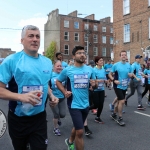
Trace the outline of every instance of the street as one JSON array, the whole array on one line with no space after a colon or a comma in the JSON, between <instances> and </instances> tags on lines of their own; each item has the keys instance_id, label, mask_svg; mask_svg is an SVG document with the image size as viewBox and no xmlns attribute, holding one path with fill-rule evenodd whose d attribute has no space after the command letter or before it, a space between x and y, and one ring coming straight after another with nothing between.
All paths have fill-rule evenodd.
<instances>
[{"instance_id":1,"label":"street","mask_svg":"<svg viewBox=\"0 0 150 150\"><path fill-rule=\"evenodd\" d=\"M106 89L106 92L107 96L105 100L104 108L102 113L101 118L105 123L106 124L99 124L95 122L94 121L95 116L90 113L92 112L89 113L88 120L88 125L93 134L88 137L84 136L85 150L149 150L149 142L150 136L148 132L149 131L150 123L150 109L147 105L146 107L147 98L143 97L143 104L146 108L146 110L142 111L140 111L136 109L137 105L137 96L136 94L129 99L127 108L126 106L125 108L124 106L125 114L123 114L123 118L126 124L126 126L122 127L120 126L114 121L109 117L111 113L109 109L109 103L111 103L115 97L114 91ZM47 108L48 130L48 150L67 150L67 146L65 144L64 140L69 137L71 130L72 126L72 122L69 114L67 109L67 114L65 118L60 120L62 120L62 125L60 129L62 135L58 137L53 134L53 132L52 113L50 109L47 104ZM6 131L5 135L2 136L0 140L0 150L13 150L13 148L11 144L11 140L8 134L8 131ZM0 100L0 108L7 116L8 105L8 101Z\"/></svg>"}]
</instances>

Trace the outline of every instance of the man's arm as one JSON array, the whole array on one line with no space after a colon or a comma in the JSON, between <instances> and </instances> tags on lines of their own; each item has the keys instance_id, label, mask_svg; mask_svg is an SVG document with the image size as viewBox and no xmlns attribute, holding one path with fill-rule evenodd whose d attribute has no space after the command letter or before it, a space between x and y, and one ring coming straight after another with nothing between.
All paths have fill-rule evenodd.
<instances>
[{"instance_id":1,"label":"man's arm","mask_svg":"<svg viewBox=\"0 0 150 150\"><path fill-rule=\"evenodd\" d=\"M30 104L35 105L39 103L40 102L35 101L38 100L40 101L40 99L37 95L38 93L42 94L42 92L38 90L36 91L32 91L28 93L23 94L15 93L12 92L6 89L6 85L4 83L0 82L0 98L6 100L10 100L19 101L27 103L32 103Z\"/></svg>"}]
</instances>

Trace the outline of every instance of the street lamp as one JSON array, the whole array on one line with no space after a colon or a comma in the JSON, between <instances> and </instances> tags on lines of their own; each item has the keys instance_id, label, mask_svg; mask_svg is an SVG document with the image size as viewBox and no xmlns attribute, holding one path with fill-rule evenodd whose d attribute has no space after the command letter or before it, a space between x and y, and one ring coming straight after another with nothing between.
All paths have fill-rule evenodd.
<instances>
[{"instance_id":1,"label":"street lamp","mask_svg":"<svg viewBox=\"0 0 150 150\"><path fill-rule=\"evenodd\" d=\"M87 39L87 64L89 64L89 53L88 55L89 43L88 38L89 34L88 31L89 27L88 25L86 37ZM78 15L88 15L86 14L78 13ZM87 25L88 23L88 18L87 20Z\"/></svg>"}]
</instances>

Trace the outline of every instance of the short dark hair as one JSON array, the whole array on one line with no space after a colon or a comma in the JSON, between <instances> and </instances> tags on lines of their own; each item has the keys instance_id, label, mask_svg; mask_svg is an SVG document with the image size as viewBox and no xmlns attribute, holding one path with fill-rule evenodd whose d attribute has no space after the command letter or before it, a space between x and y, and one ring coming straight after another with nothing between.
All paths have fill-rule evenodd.
<instances>
[{"instance_id":1,"label":"short dark hair","mask_svg":"<svg viewBox=\"0 0 150 150\"><path fill-rule=\"evenodd\" d=\"M103 59L103 57L96 56L94 60L94 61L96 65L100 59Z\"/></svg>"},{"instance_id":2,"label":"short dark hair","mask_svg":"<svg viewBox=\"0 0 150 150\"><path fill-rule=\"evenodd\" d=\"M57 52L55 55L57 58L58 55L62 55L62 53L61 52Z\"/></svg>"},{"instance_id":3,"label":"short dark hair","mask_svg":"<svg viewBox=\"0 0 150 150\"><path fill-rule=\"evenodd\" d=\"M84 50L84 47L82 46L75 46L75 47L72 51L72 55L76 55L74 54L79 50Z\"/></svg>"},{"instance_id":4,"label":"short dark hair","mask_svg":"<svg viewBox=\"0 0 150 150\"><path fill-rule=\"evenodd\" d=\"M128 53L124 50L123 49L120 53L120 57L121 55L121 53L125 52L126 54Z\"/></svg>"}]
</instances>

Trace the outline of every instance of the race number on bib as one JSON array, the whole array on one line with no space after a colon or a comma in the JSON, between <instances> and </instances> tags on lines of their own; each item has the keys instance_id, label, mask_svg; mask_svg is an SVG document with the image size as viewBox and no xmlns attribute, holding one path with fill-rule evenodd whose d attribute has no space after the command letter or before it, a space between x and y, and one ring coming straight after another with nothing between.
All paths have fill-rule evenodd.
<instances>
[{"instance_id":1,"label":"race number on bib","mask_svg":"<svg viewBox=\"0 0 150 150\"><path fill-rule=\"evenodd\" d=\"M122 86L125 87L126 87L128 83L128 79L122 79Z\"/></svg>"},{"instance_id":2,"label":"race number on bib","mask_svg":"<svg viewBox=\"0 0 150 150\"><path fill-rule=\"evenodd\" d=\"M43 86L23 86L22 94L23 93L30 93L28 92L39 90L43 92ZM43 95L43 94L40 95L40 99L41 101L37 104L35 105L37 106L42 105ZM38 100L37 99L37 101L38 101Z\"/></svg>"},{"instance_id":3,"label":"race number on bib","mask_svg":"<svg viewBox=\"0 0 150 150\"><path fill-rule=\"evenodd\" d=\"M103 88L104 84L105 83L100 83L99 81L98 86L98 88L99 90Z\"/></svg>"},{"instance_id":4,"label":"race number on bib","mask_svg":"<svg viewBox=\"0 0 150 150\"><path fill-rule=\"evenodd\" d=\"M88 75L86 74L77 74L75 75L74 76L74 88L87 88L88 86Z\"/></svg>"}]
</instances>

